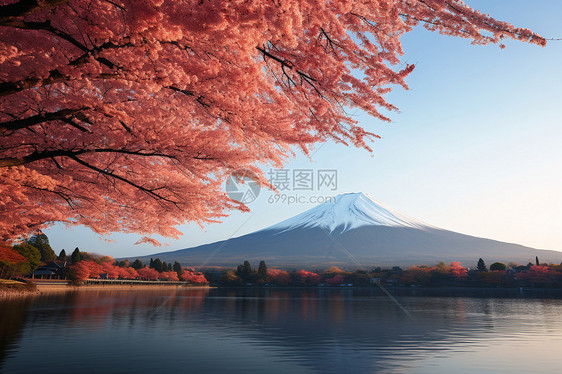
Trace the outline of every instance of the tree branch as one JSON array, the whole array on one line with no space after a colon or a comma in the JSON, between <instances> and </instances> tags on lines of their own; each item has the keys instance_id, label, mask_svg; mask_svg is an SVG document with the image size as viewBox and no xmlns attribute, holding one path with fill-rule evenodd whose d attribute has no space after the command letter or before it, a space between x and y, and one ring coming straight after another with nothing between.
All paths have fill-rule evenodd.
<instances>
[{"instance_id":1,"label":"tree branch","mask_svg":"<svg viewBox=\"0 0 562 374\"><path fill-rule=\"evenodd\" d=\"M24 165L44 159L58 157L68 157L72 159L76 156L91 153L112 153L146 157L160 157L177 160L177 157L163 152L144 152L141 150L113 149L109 148L97 148L99 149L85 150L84 149L78 150L63 150L43 151L35 152L23 157L17 158L0 158L0 167L7 167ZM200 160L204 159L207 160L212 160L213 158L194 156L190 158Z\"/></svg>"},{"instance_id":2,"label":"tree branch","mask_svg":"<svg viewBox=\"0 0 562 374\"><path fill-rule=\"evenodd\" d=\"M291 61L284 59L282 59L272 54L266 50L262 47L257 46L256 49L261 52L264 56L272 59L278 62L284 67L291 69L295 68L294 67L294 65ZM297 74L304 78L308 81L317 81L309 75L297 69L295 70Z\"/></svg>"},{"instance_id":3,"label":"tree branch","mask_svg":"<svg viewBox=\"0 0 562 374\"><path fill-rule=\"evenodd\" d=\"M89 109L90 108L84 107L83 108L71 109L63 109L56 112L52 112L44 113L22 119L14 120L6 122L0 123L0 134L7 131L14 131L20 129L27 128L37 124L57 120L66 120L68 116L72 116L81 111Z\"/></svg>"},{"instance_id":4,"label":"tree branch","mask_svg":"<svg viewBox=\"0 0 562 374\"><path fill-rule=\"evenodd\" d=\"M197 102L204 107L210 108L210 104L203 101L204 97L201 95L196 96L194 92L187 90L178 88L173 86L166 87L173 91L182 93L185 95L189 96L194 97Z\"/></svg>"},{"instance_id":5,"label":"tree branch","mask_svg":"<svg viewBox=\"0 0 562 374\"><path fill-rule=\"evenodd\" d=\"M149 189L129 180L110 171L101 169L84 161L74 155L69 157L76 162L88 168L108 177L121 181L145 193L156 200L161 200L172 204L178 208L179 202L174 201L163 196L153 191L157 190L159 189Z\"/></svg>"},{"instance_id":6,"label":"tree branch","mask_svg":"<svg viewBox=\"0 0 562 374\"><path fill-rule=\"evenodd\" d=\"M69 1L67 0L44 0L40 2L36 0L20 0L20 1L6 5L0 6L0 26L4 26L8 25L16 19L30 15L38 11L55 7Z\"/></svg>"}]
</instances>

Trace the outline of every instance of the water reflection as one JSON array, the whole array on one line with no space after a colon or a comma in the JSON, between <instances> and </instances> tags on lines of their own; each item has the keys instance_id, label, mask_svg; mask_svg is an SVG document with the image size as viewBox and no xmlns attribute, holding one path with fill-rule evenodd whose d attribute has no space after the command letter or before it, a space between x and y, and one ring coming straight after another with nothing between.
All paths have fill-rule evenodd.
<instances>
[{"instance_id":1,"label":"water reflection","mask_svg":"<svg viewBox=\"0 0 562 374\"><path fill-rule=\"evenodd\" d=\"M173 290L120 291L84 291L22 299L5 300L0 303L0 371L8 373L47 372L97 373L160 372L182 369L192 372L217 373L243 370L247 372L313 373L336 372L428 373L467 372L558 372L557 356L562 344L561 300L428 297L399 297L399 302L414 316L411 320L392 301L369 290L347 289L289 290L253 290L179 289Z\"/></svg>"},{"instance_id":2,"label":"water reflection","mask_svg":"<svg viewBox=\"0 0 562 374\"><path fill-rule=\"evenodd\" d=\"M19 299L15 299L8 303L0 303L0 370L3 362L10 353L15 344L21 336L22 330L24 326L26 318L26 311L31 301L27 298L21 298Z\"/></svg>"}]
</instances>

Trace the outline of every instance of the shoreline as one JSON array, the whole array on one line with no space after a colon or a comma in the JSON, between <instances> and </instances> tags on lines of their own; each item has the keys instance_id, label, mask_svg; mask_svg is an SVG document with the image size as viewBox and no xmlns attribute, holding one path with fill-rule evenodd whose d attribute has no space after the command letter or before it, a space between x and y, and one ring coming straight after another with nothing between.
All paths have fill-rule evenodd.
<instances>
[{"instance_id":1,"label":"shoreline","mask_svg":"<svg viewBox=\"0 0 562 374\"><path fill-rule=\"evenodd\" d=\"M0 300L8 298L19 297L31 297L51 294L71 292L92 291L129 290L160 290L183 289L209 289L214 287L204 286L188 286L184 284L179 284L175 285L169 284L140 285L130 284L105 284L87 285L73 286L66 282L58 282L58 284L51 282L47 283L37 283L35 290L0 288Z\"/></svg>"},{"instance_id":2,"label":"shoreline","mask_svg":"<svg viewBox=\"0 0 562 374\"><path fill-rule=\"evenodd\" d=\"M22 290L4 289L0 289L0 300L16 297L38 296L41 295L40 291L36 290L34 291Z\"/></svg>"},{"instance_id":3,"label":"shoreline","mask_svg":"<svg viewBox=\"0 0 562 374\"><path fill-rule=\"evenodd\" d=\"M562 288L542 288L520 287L462 287L446 286L440 287L436 286L432 287L406 287L395 286L391 287L383 287L387 292L395 296L470 296L472 295L477 296L485 294L490 295L490 297L495 297L492 295L517 296L527 297L533 295L548 295L554 298L562 298ZM233 286L231 287L216 287L219 289L230 289L281 290L297 290L301 289L305 290L344 291L365 291L370 290L384 294L380 288L371 286L360 286L340 287L336 286L330 287L321 287L307 286L303 287L297 286Z\"/></svg>"},{"instance_id":4,"label":"shoreline","mask_svg":"<svg viewBox=\"0 0 562 374\"><path fill-rule=\"evenodd\" d=\"M105 284L85 285L75 286L68 284L62 284L58 285L54 284L37 284L37 290L41 294L65 292L89 291L112 290L158 290L167 289L165 290L174 289L209 289L209 286L186 286L185 284L171 285L173 284L151 285L119 284Z\"/></svg>"},{"instance_id":5,"label":"shoreline","mask_svg":"<svg viewBox=\"0 0 562 374\"><path fill-rule=\"evenodd\" d=\"M259 291L272 290L314 290L331 292L336 291L369 291L383 295L383 291L376 287L277 287L273 286L269 287L244 286L234 287L194 286L182 284L94 284L74 286L65 281L37 282L35 290L25 289L0 288L0 300L7 298L18 297L38 296L59 293L88 291L130 291L188 289L251 290ZM402 297L414 296L425 297L449 297L502 298L537 298L562 299L562 288L518 288L464 287L389 287L384 289L393 296Z\"/></svg>"}]
</instances>

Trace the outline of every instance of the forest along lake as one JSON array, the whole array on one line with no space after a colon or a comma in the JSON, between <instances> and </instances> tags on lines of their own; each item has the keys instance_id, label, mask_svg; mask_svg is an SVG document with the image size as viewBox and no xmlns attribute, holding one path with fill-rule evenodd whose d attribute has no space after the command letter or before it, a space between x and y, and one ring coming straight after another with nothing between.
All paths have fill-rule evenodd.
<instances>
[{"instance_id":1,"label":"forest along lake","mask_svg":"<svg viewBox=\"0 0 562 374\"><path fill-rule=\"evenodd\" d=\"M559 373L562 348L562 305L561 299L403 296L392 299L371 289L169 289L168 290L100 291L90 290L30 297L0 300L0 372L5 373L130 373L188 371L192 373L351 373L473 373Z\"/></svg>"}]
</instances>

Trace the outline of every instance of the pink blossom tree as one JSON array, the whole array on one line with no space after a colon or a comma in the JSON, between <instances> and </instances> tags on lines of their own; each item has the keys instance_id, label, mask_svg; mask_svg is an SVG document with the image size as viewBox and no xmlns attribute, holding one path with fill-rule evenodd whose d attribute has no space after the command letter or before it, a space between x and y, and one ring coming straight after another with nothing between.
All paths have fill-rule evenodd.
<instances>
[{"instance_id":1,"label":"pink blossom tree","mask_svg":"<svg viewBox=\"0 0 562 374\"><path fill-rule=\"evenodd\" d=\"M233 208L248 209L224 195L220 186L228 173L235 169L248 168L265 180L256 165L266 163L281 165L295 147L308 151L313 144L330 140L369 149L368 142L378 137L359 126L349 114L356 108L386 122L381 110L396 110L384 97L394 86L407 87L404 79L415 66L398 67L402 53L400 38L418 24L440 33L471 39L474 44L500 43L506 37L544 46L545 40L529 30L517 28L473 10L459 0L290 0L279 2L252 0L242 2L185 0L0 0L0 239L8 240L56 221L85 225L100 234L121 231L177 237L180 233L174 226L188 221L203 222L214 221Z\"/></svg>"}]
</instances>

